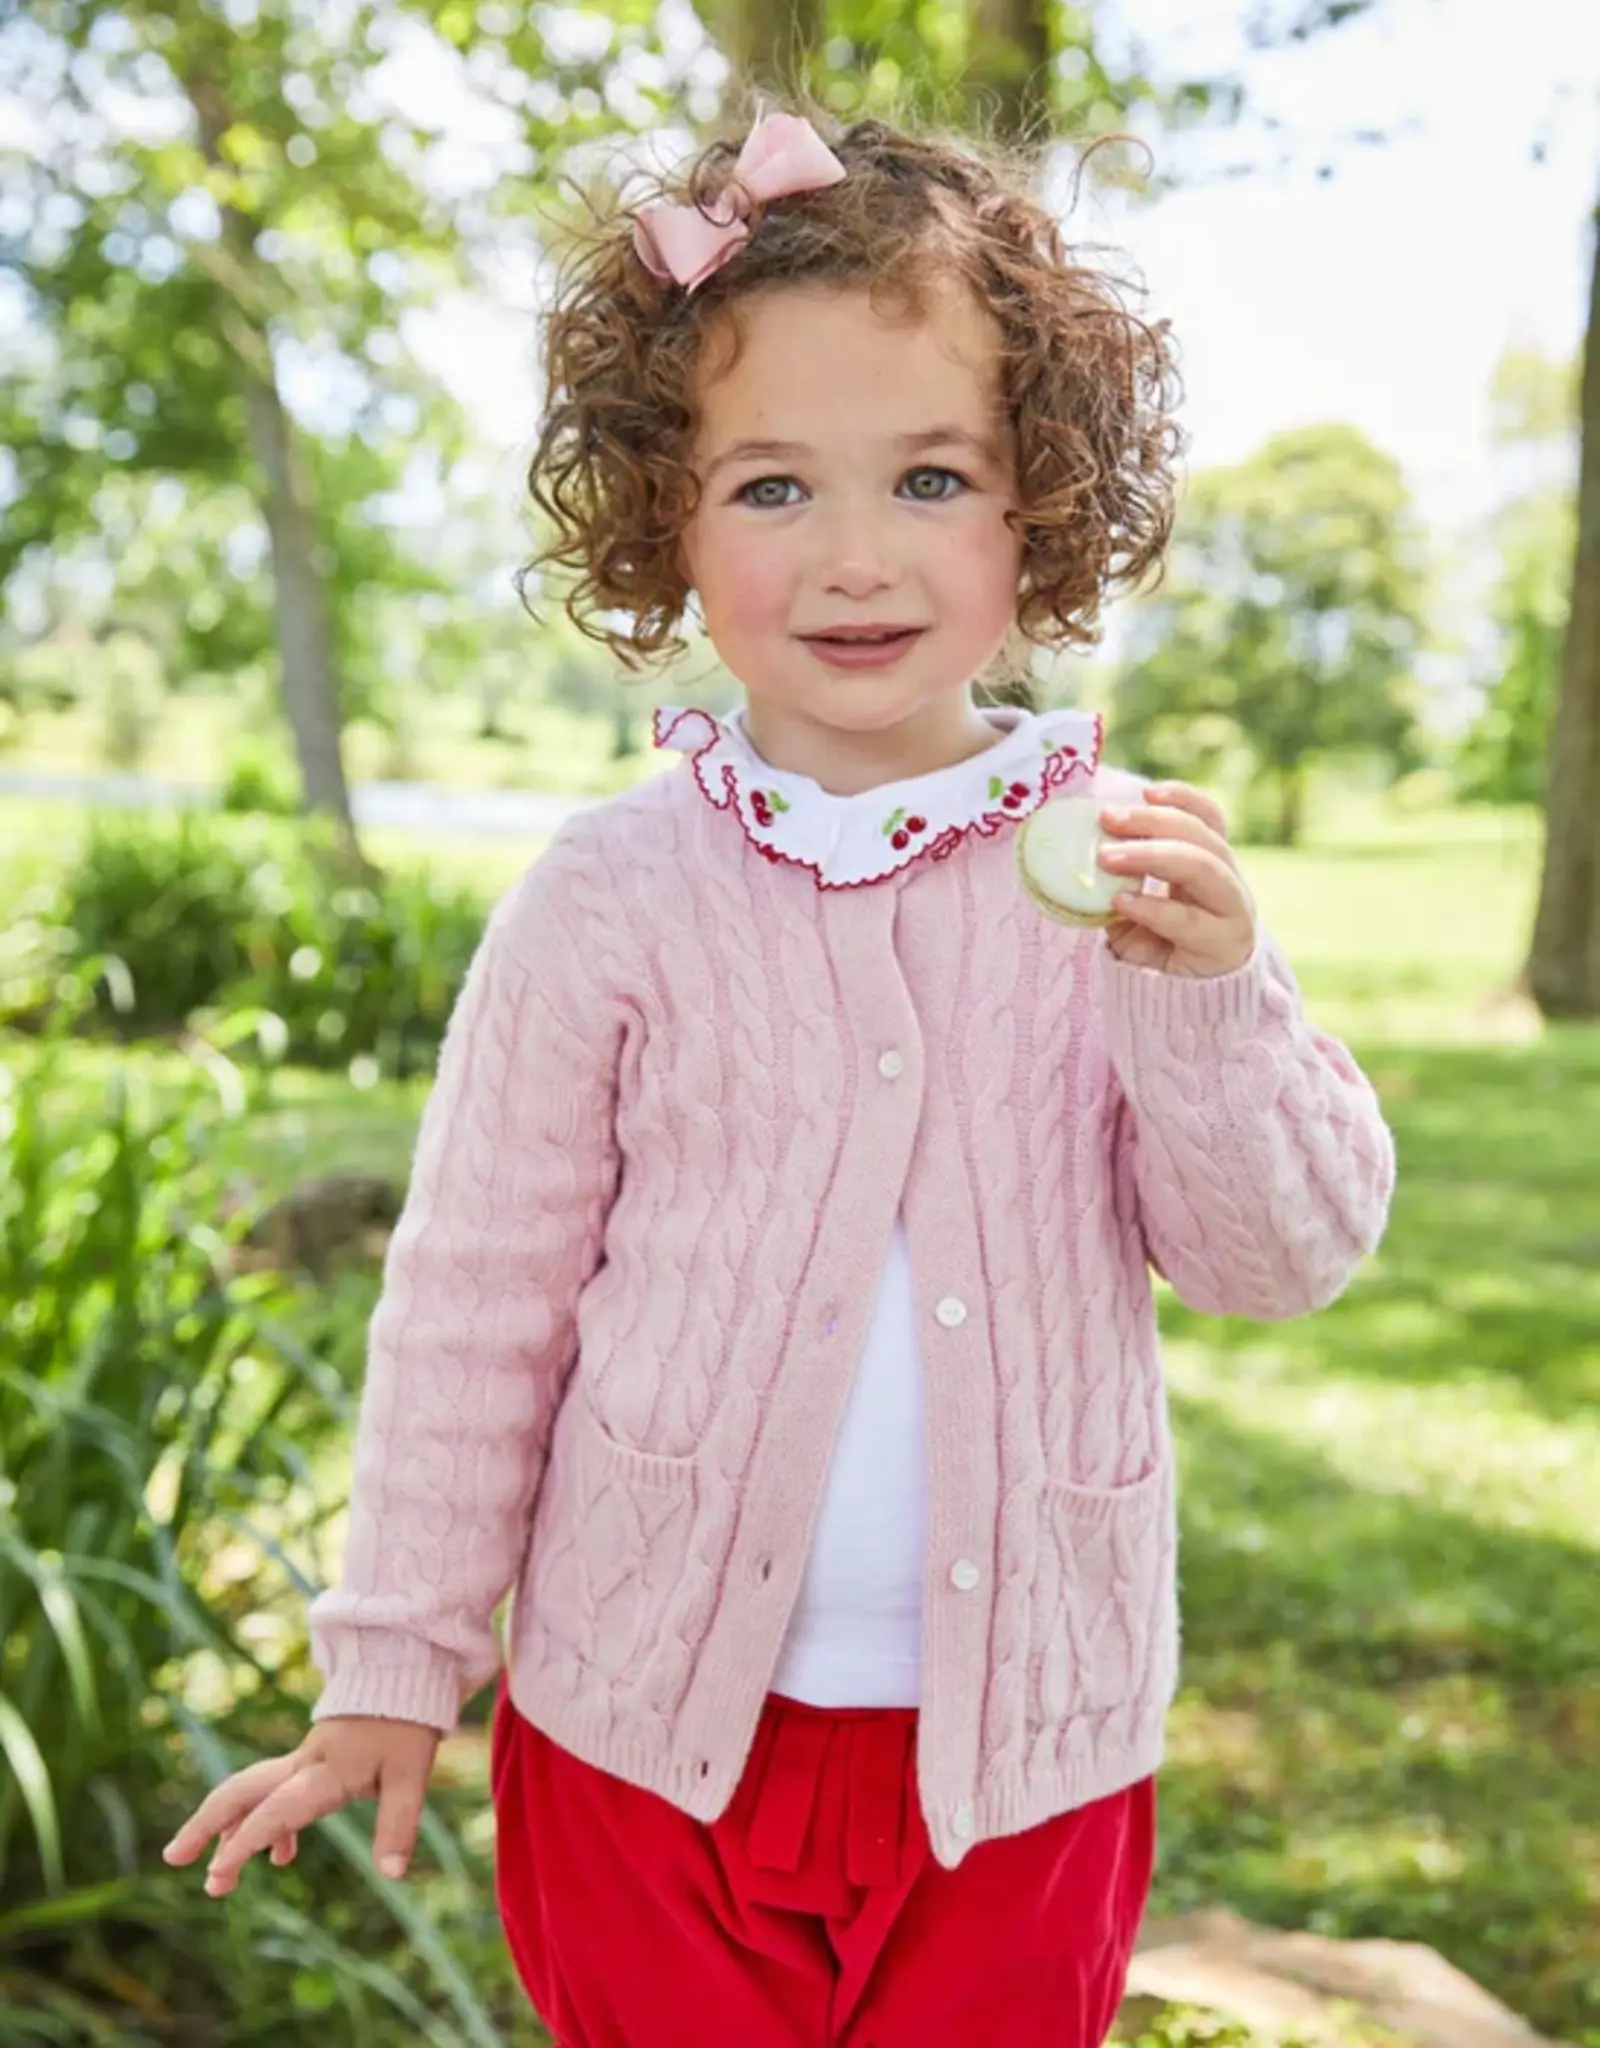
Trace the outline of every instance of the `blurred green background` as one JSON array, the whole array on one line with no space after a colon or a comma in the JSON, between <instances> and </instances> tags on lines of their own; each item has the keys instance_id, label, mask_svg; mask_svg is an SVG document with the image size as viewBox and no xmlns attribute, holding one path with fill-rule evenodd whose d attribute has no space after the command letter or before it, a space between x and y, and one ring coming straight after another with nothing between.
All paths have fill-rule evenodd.
<instances>
[{"instance_id":1,"label":"blurred green background","mask_svg":"<svg viewBox=\"0 0 1600 2048\"><path fill-rule=\"evenodd\" d=\"M528 616L510 579L536 538L517 504L537 376L532 322L565 215L561 173L692 142L756 83L800 79L836 112L892 111L1057 147L1048 172L1065 203L1076 143L1115 130L1142 139L1096 158L1090 223L1160 251L1161 222L1208 192L1216 265L1272 269L1244 222L1253 193L1304 194L1392 155L1414 175L1441 142L1382 65L1433 0L1071 4L1040 0L508 7L484 0L46 0L0 14L0 2044L534 2043L492 1913L481 1712L447 1748L415 1877L399 1888L372 1873L367 1812L318 1829L289 1873L256 1868L225 1906L159 1863L159 1845L217 1775L298 1738L311 1697L304 1599L336 1561L366 1318L443 1026L487 909L568 810L658 770L645 736L656 700L734 701L702 640L662 678L630 679L561 619L557 588ZM1115 760L1217 787L1319 1022L1351 1041L1382 1091L1402 1162L1391 1236L1342 1303L1309 1322L1263 1329L1162 1308L1183 1470L1185 1669L1163 1789L1159 1914L1221 1903L1271 1926L1429 1943L1552 2036L1600 2048L1600 376L1592 315L1594 99L1568 12L1531 2L1516 25L1462 0L1480 79L1540 78L1551 93L1515 144L1574 201L1566 340L1519 331L1512 287L1461 442L1482 491L1442 524L1439 485L1371 425L1329 415L1326 367L1225 322L1223 352L1287 378L1291 408L1244 448L1202 430L1217 381L1198 350L1196 456L1165 583L1119 608L1097 657L1036 665L1034 695L1104 709ZM1140 2043L1250 2043L1247 2031L1170 2012Z\"/></svg>"}]
</instances>

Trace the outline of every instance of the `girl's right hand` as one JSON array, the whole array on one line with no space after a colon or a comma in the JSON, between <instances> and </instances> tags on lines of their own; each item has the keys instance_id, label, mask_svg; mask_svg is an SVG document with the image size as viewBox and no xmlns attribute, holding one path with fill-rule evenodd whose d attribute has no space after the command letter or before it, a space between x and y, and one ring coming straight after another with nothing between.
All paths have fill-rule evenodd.
<instances>
[{"instance_id":1,"label":"girl's right hand","mask_svg":"<svg viewBox=\"0 0 1600 2048\"><path fill-rule=\"evenodd\" d=\"M243 1865L256 1853L270 1850L272 1863L281 1867L295 1858L299 1830L355 1801L376 1795L378 1802L373 1851L378 1869L391 1879L403 1876L413 1849L440 1734L431 1728L390 1718L332 1716L315 1724L295 1753L254 1763L217 1786L163 1850L166 1862L181 1866L194 1862L214 1836L219 1839L204 1888L216 1898L233 1890Z\"/></svg>"}]
</instances>

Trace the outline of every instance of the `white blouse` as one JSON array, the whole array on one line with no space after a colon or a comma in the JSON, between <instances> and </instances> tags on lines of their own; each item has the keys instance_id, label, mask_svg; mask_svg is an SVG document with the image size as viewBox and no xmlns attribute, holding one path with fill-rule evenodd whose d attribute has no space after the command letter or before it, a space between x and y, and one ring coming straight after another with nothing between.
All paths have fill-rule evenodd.
<instances>
[{"instance_id":1,"label":"white blouse","mask_svg":"<svg viewBox=\"0 0 1600 2048\"><path fill-rule=\"evenodd\" d=\"M896 1225L865 1345L833 1455L806 1570L771 1690L819 1707L905 1706L918 1704L926 1506L922 1379L909 1252L903 1225Z\"/></svg>"}]
</instances>

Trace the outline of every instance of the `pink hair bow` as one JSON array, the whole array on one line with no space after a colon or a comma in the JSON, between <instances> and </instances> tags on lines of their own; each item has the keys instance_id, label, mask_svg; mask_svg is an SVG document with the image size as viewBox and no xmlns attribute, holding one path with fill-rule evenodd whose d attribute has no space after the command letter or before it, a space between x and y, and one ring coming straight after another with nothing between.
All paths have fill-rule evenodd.
<instances>
[{"instance_id":1,"label":"pink hair bow","mask_svg":"<svg viewBox=\"0 0 1600 2048\"><path fill-rule=\"evenodd\" d=\"M805 118L774 111L756 121L736 159L731 181L709 214L696 206L657 201L641 209L634 221L634 245L641 260L656 277L672 279L692 291L729 260L749 240L748 214L753 204L833 185L847 176L844 166Z\"/></svg>"}]
</instances>

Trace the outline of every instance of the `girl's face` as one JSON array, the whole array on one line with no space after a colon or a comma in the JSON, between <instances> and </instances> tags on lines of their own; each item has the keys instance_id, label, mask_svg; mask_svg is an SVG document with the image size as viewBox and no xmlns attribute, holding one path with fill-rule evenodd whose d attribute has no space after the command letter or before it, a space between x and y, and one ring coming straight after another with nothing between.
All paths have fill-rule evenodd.
<instances>
[{"instance_id":1,"label":"girl's face","mask_svg":"<svg viewBox=\"0 0 1600 2048\"><path fill-rule=\"evenodd\" d=\"M993 322L960 290L930 296L925 319L892 318L874 309L866 294L798 287L756 295L737 309L742 350L730 369L723 350L712 349L702 372L694 462L703 495L684 538L684 560L717 652L751 699L752 733L880 737L945 714L971 715L967 687L1001 647L1015 614L1023 542L1003 516L1016 504L1010 434L999 403Z\"/></svg>"}]
</instances>

